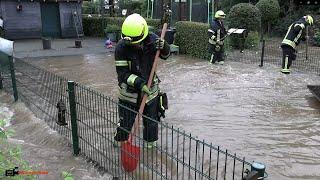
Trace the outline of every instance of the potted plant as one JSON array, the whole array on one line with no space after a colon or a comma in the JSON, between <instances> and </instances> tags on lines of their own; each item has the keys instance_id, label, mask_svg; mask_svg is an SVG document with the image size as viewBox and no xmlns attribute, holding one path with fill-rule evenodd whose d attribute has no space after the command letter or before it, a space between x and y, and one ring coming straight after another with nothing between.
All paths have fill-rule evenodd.
<instances>
[{"instance_id":1,"label":"potted plant","mask_svg":"<svg viewBox=\"0 0 320 180\"><path fill-rule=\"evenodd\" d=\"M118 25L112 24L108 25L107 26L104 30L106 37L110 39L111 41L116 42L117 42L120 36L120 33L121 29Z\"/></svg>"}]
</instances>

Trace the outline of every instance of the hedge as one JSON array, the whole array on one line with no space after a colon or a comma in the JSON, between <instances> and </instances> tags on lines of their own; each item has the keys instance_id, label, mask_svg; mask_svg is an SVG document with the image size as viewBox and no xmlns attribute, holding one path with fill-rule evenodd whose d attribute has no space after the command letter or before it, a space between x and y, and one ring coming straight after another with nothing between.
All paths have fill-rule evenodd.
<instances>
[{"instance_id":1,"label":"hedge","mask_svg":"<svg viewBox=\"0 0 320 180\"><path fill-rule=\"evenodd\" d=\"M175 44L179 46L179 52L183 54L191 55L195 57L202 58L204 59L207 58L208 52L208 37L207 33L209 26L208 24L195 22L181 21L175 23L176 30L175 43Z\"/></svg>"},{"instance_id":2,"label":"hedge","mask_svg":"<svg viewBox=\"0 0 320 180\"><path fill-rule=\"evenodd\" d=\"M117 25L121 27L122 24L125 18L123 17L91 17L83 16L82 20L83 26L83 28L85 36L102 37L104 36L104 29L108 24L113 25ZM160 27L160 19L146 19L147 22L149 26L152 26L158 28Z\"/></svg>"}]
</instances>

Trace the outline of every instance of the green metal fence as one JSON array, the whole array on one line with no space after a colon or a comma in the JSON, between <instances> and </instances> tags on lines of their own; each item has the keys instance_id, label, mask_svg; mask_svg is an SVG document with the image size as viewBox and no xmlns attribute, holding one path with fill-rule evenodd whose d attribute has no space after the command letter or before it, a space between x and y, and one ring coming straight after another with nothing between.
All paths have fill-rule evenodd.
<instances>
[{"instance_id":1,"label":"green metal fence","mask_svg":"<svg viewBox=\"0 0 320 180\"><path fill-rule=\"evenodd\" d=\"M74 82L37 67L19 59L15 59L15 78L19 99L27 105L35 114L39 118L45 121L49 126L67 139L72 144L75 156L79 154L84 156L93 162L105 172L109 173L116 179L242 179L246 174L247 169L250 169L251 163L247 162L244 157L240 157L225 150L220 147L196 138L183 130L162 122L157 122L159 127L159 138L157 146L152 149L144 148L144 141L142 137L142 132L138 131L135 142L141 147L141 152L137 169L131 173L125 172L121 166L120 152L121 148L114 146L113 136L115 131L118 126L119 118L118 114L119 106L118 102L104 95L81 84ZM12 88L12 78L10 74L9 67L1 65L1 69L3 89L10 94L14 94ZM137 112L127 107L122 107L136 115ZM147 117L143 117L149 121L155 121ZM67 125L60 124L64 119Z\"/></svg>"}]
</instances>

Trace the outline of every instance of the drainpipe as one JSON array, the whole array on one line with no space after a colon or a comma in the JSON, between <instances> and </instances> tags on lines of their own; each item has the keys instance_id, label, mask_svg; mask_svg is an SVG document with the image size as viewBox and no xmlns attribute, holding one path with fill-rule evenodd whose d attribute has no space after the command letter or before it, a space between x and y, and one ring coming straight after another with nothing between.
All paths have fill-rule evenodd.
<instances>
[{"instance_id":1,"label":"drainpipe","mask_svg":"<svg viewBox=\"0 0 320 180\"><path fill-rule=\"evenodd\" d=\"M192 0L190 0L189 9L189 21L192 21Z\"/></svg>"},{"instance_id":2,"label":"drainpipe","mask_svg":"<svg viewBox=\"0 0 320 180\"><path fill-rule=\"evenodd\" d=\"M147 18L149 18L149 14L150 2L149 1L151 0L147 0Z\"/></svg>"},{"instance_id":3,"label":"drainpipe","mask_svg":"<svg viewBox=\"0 0 320 180\"><path fill-rule=\"evenodd\" d=\"M153 19L153 14L154 4L154 0L151 0L151 7L152 5L151 10L151 19Z\"/></svg>"}]
</instances>

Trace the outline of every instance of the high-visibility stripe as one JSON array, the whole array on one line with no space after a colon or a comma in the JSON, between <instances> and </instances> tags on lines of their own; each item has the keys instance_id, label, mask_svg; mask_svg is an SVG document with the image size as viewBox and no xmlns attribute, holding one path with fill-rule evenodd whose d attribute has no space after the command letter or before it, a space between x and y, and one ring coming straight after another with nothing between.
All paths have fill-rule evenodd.
<instances>
[{"instance_id":1,"label":"high-visibility stripe","mask_svg":"<svg viewBox=\"0 0 320 180\"><path fill-rule=\"evenodd\" d=\"M285 60L285 64L284 69L288 69L288 55L286 55Z\"/></svg>"},{"instance_id":2,"label":"high-visibility stripe","mask_svg":"<svg viewBox=\"0 0 320 180\"><path fill-rule=\"evenodd\" d=\"M160 96L160 106L162 110L166 110L165 109L163 105L163 98L164 97Z\"/></svg>"},{"instance_id":3,"label":"high-visibility stripe","mask_svg":"<svg viewBox=\"0 0 320 180\"><path fill-rule=\"evenodd\" d=\"M123 83L122 83L120 88L119 86L119 92L118 97L123 100L129 101L130 102L135 103L137 102L138 94L136 93L131 93L127 92L127 84Z\"/></svg>"},{"instance_id":4,"label":"high-visibility stripe","mask_svg":"<svg viewBox=\"0 0 320 180\"><path fill-rule=\"evenodd\" d=\"M220 41L221 36L220 38L221 35L221 32L220 31L222 30L218 29L217 32L217 41Z\"/></svg>"},{"instance_id":5,"label":"high-visibility stripe","mask_svg":"<svg viewBox=\"0 0 320 180\"><path fill-rule=\"evenodd\" d=\"M156 92L148 96L146 103L147 103L154 99L155 98L159 95L159 90L156 91Z\"/></svg>"},{"instance_id":6,"label":"high-visibility stripe","mask_svg":"<svg viewBox=\"0 0 320 180\"><path fill-rule=\"evenodd\" d=\"M209 31L207 32L214 33L214 31L210 29L207 30Z\"/></svg>"},{"instance_id":7,"label":"high-visibility stripe","mask_svg":"<svg viewBox=\"0 0 320 180\"><path fill-rule=\"evenodd\" d=\"M128 61L115 61L115 65L118 66L128 66L128 64L129 66Z\"/></svg>"},{"instance_id":8,"label":"high-visibility stripe","mask_svg":"<svg viewBox=\"0 0 320 180\"><path fill-rule=\"evenodd\" d=\"M291 30L293 24L292 23L289 27L289 28L286 34L284 39L286 39L288 35Z\"/></svg>"},{"instance_id":9,"label":"high-visibility stripe","mask_svg":"<svg viewBox=\"0 0 320 180\"><path fill-rule=\"evenodd\" d=\"M212 63L214 58L214 54L211 54L210 61L210 63Z\"/></svg>"},{"instance_id":10,"label":"high-visibility stripe","mask_svg":"<svg viewBox=\"0 0 320 180\"><path fill-rule=\"evenodd\" d=\"M129 69L131 72L131 61L128 61Z\"/></svg>"},{"instance_id":11,"label":"high-visibility stripe","mask_svg":"<svg viewBox=\"0 0 320 180\"><path fill-rule=\"evenodd\" d=\"M209 39L209 43L213 45L217 44L216 43L216 41L215 41L210 38Z\"/></svg>"},{"instance_id":12,"label":"high-visibility stripe","mask_svg":"<svg viewBox=\"0 0 320 180\"><path fill-rule=\"evenodd\" d=\"M133 103L137 103L137 97L130 97L125 95L120 92L119 93L118 95L119 99L120 99L128 101Z\"/></svg>"},{"instance_id":13,"label":"high-visibility stripe","mask_svg":"<svg viewBox=\"0 0 320 180\"><path fill-rule=\"evenodd\" d=\"M305 27L305 26L302 22L301 24L295 24L295 26L293 27L300 26L303 30Z\"/></svg>"},{"instance_id":14,"label":"high-visibility stripe","mask_svg":"<svg viewBox=\"0 0 320 180\"><path fill-rule=\"evenodd\" d=\"M285 44L289 45L295 49L296 48L296 44L292 41L287 39L285 39L281 42L284 44Z\"/></svg>"},{"instance_id":15,"label":"high-visibility stripe","mask_svg":"<svg viewBox=\"0 0 320 180\"><path fill-rule=\"evenodd\" d=\"M297 43L299 38L300 38L302 34L302 30L300 30L298 35L297 36L294 40L295 43Z\"/></svg>"},{"instance_id":16,"label":"high-visibility stripe","mask_svg":"<svg viewBox=\"0 0 320 180\"><path fill-rule=\"evenodd\" d=\"M134 74L132 74L128 77L127 82L127 84L131 86L134 86L135 80L139 77Z\"/></svg>"}]
</instances>

